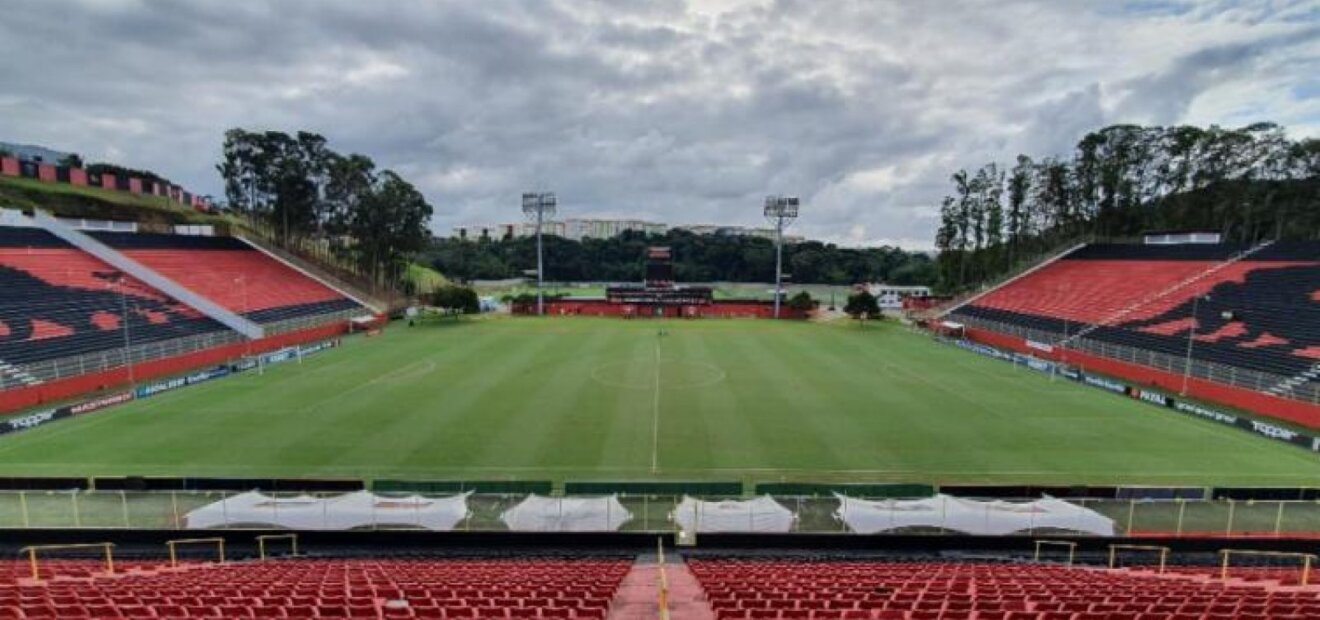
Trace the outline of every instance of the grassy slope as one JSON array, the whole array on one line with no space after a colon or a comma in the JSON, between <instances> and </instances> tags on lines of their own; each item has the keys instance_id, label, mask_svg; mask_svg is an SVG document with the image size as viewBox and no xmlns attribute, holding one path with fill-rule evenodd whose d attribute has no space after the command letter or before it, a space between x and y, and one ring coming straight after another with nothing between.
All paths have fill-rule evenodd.
<instances>
[{"instance_id":1,"label":"grassy slope","mask_svg":"<svg viewBox=\"0 0 1320 620\"><path fill-rule=\"evenodd\" d=\"M441 285L447 284L450 281L440 273L429 267L415 263L410 263L407 268L406 277L413 282L417 291L428 292Z\"/></svg>"},{"instance_id":2,"label":"grassy slope","mask_svg":"<svg viewBox=\"0 0 1320 620\"><path fill-rule=\"evenodd\" d=\"M0 438L0 474L276 475L563 478L795 479L1293 485L1320 479L1320 463L1301 450L1092 389L1048 378L929 341L896 328L737 321L661 322L579 319L500 319L408 329L396 326L381 338L351 340L346 348L291 365L193 387L109 411Z\"/></svg>"},{"instance_id":3,"label":"grassy slope","mask_svg":"<svg viewBox=\"0 0 1320 620\"><path fill-rule=\"evenodd\" d=\"M59 216L167 223L219 223L222 219L201 213L161 197L141 195L125 192L55 183L48 183L30 179L0 176L0 207L27 209L40 208L48 210Z\"/></svg>"}]
</instances>

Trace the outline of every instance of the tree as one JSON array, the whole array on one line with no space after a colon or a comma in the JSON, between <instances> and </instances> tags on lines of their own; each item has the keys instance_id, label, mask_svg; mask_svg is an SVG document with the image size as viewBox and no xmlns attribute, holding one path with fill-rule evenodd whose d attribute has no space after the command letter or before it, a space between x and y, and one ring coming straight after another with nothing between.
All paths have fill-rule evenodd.
<instances>
[{"instance_id":1,"label":"tree","mask_svg":"<svg viewBox=\"0 0 1320 620\"><path fill-rule=\"evenodd\" d=\"M443 309L452 314L477 314L480 310L479 299L474 289L469 287L447 284L443 284L436 287L431 294L431 305Z\"/></svg>"},{"instance_id":2,"label":"tree","mask_svg":"<svg viewBox=\"0 0 1320 620\"><path fill-rule=\"evenodd\" d=\"M1314 196L1320 195L1320 150L1315 139L1291 140L1280 126L1265 121L1236 129L1115 125L1090 132L1081 139L1070 157L1048 157L1034 161L1020 154L1004 185L996 164L987 164L972 175L961 169L949 177L953 192L942 201L935 239L941 283L946 290L964 289L1005 272L1024 257L1056 251L1063 245L1088 239L1135 236L1152 229L1217 230L1225 242L1252 246L1266 239L1293 240L1320 238L1320 213ZM1000 186L1008 192L1007 213L998 213Z\"/></svg>"},{"instance_id":3,"label":"tree","mask_svg":"<svg viewBox=\"0 0 1320 620\"><path fill-rule=\"evenodd\" d=\"M786 303L787 307L795 311L804 313L812 310L817 306L816 302L807 291L804 290L789 298Z\"/></svg>"},{"instance_id":4,"label":"tree","mask_svg":"<svg viewBox=\"0 0 1320 620\"><path fill-rule=\"evenodd\" d=\"M252 132L237 128L225 132L221 162L216 166L224 180L226 198L231 208L278 230L281 243L287 247L294 238L317 237L332 250L355 263L359 271L382 283L398 283L406 257L423 249L429 237L428 222L434 211L419 191L399 175L389 170L377 172L373 160L361 154L340 155L329 147L325 136L301 130L293 136L276 131Z\"/></svg>"},{"instance_id":5,"label":"tree","mask_svg":"<svg viewBox=\"0 0 1320 620\"><path fill-rule=\"evenodd\" d=\"M844 308L844 312L853 318L861 321L880 317L880 310L876 297L867 291L863 290L849 296L846 304Z\"/></svg>"},{"instance_id":6,"label":"tree","mask_svg":"<svg viewBox=\"0 0 1320 620\"><path fill-rule=\"evenodd\" d=\"M58 166L72 168L83 168L84 164L83 160L79 154L71 153L59 159L57 163Z\"/></svg>"}]
</instances>

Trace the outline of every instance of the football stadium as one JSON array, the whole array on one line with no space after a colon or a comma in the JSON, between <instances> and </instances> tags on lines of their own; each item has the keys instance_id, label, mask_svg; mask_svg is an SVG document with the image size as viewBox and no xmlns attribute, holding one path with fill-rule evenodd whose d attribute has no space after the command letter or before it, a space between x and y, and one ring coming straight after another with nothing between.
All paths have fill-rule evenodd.
<instances>
[{"instance_id":1,"label":"football stadium","mask_svg":"<svg viewBox=\"0 0 1320 620\"><path fill-rule=\"evenodd\" d=\"M1234 129L1173 123L1085 128L1016 161L939 174L940 191L920 197L916 228L935 241L918 249L850 233L872 219L900 228L903 209L838 209L857 162L836 163L815 186L777 155L755 165L786 165L761 187L721 167L737 129L703 123L679 169L694 177L658 190L613 166L640 157L660 178L675 171L636 152L659 138L648 129L579 162L502 150L497 168L478 170L486 151L444 153L466 163L441 170L385 145L392 123L362 133L326 111L358 105L356 88L420 71L376 58L329 87L324 68L299 68L316 83L279 92L283 101L318 93L327 100L271 117L245 103L240 118L206 138L221 148L183 154L100 146L107 119L82 133L16 128L22 142L0 142L0 548L0 618L442 618L1034 620L1320 619L1320 140L1300 130L1262 122ZM934 183L896 167L869 171L866 200L892 204ZM510 125L471 119L503 113L494 98L427 147L478 133L494 142L529 140ZM534 41L499 29L522 12L440 4L497 41ZM656 110L663 87L624 114L680 121L695 113ZM631 15L612 36L586 25L592 52L652 15ZM72 142L107 162L23 141ZM135 25L161 18L122 4L112 11ZM68 27L103 31L80 20L111 8L79 6ZM911 158L951 166L965 159L934 150ZM537 122L579 128L547 104ZM226 70L188 60L223 90ZM437 28L447 20L401 5L398 10ZM0 118L31 122L0 96ZM830 153L842 153L849 136L829 131ZM791 88L786 100L803 110L811 98ZM719 19L794 12L786 6ZM455 105L418 96L430 112ZM482 47L482 64L509 57ZM382 166L356 151L379 147ZM16 88L43 92L35 75ZM804 194L774 193L791 180ZM407 39L407 27L375 25ZM554 62L571 63L560 40Z\"/></svg>"}]
</instances>

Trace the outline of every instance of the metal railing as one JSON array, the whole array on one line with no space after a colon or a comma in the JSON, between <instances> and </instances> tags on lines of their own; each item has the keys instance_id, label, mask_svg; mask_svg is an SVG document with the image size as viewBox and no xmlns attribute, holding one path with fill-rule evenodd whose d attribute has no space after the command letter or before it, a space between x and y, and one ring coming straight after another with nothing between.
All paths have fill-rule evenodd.
<instances>
[{"instance_id":1,"label":"metal railing","mask_svg":"<svg viewBox=\"0 0 1320 620\"><path fill-rule=\"evenodd\" d=\"M1080 338L1070 342L1069 349L1093 354L1103 357L1204 380L1265 393L1272 387L1288 379L1291 375L1277 374L1211 362L1191 356L1190 360L1184 355L1172 355L1156 351L1107 342L1091 338ZM1056 342L1064 335L1058 332L1041 330L975 317L959 315L959 321L972 326L1047 344ZM1294 388L1290 394L1281 397L1312 403L1320 403L1320 383L1308 382Z\"/></svg>"},{"instance_id":2,"label":"metal railing","mask_svg":"<svg viewBox=\"0 0 1320 620\"><path fill-rule=\"evenodd\" d=\"M135 365L155 360L170 358L246 341L242 335L228 330L202 333L178 338L134 344L127 349L120 347L26 364L20 367L21 371L42 382L46 382L127 367L126 359ZM349 320L364 313L360 310L342 310L329 313L300 317L264 324L266 335L271 336ZM25 386L27 384L7 374L0 376L0 390Z\"/></svg>"},{"instance_id":3,"label":"metal railing","mask_svg":"<svg viewBox=\"0 0 1320 620\"><path fill-rule=\"evenodd\" d=\"M1243 538L1320 537L1320 500L1217 500L1069 499L1069 504L1093 511L1113 521L1113 535L1155 535L1181 537L1238 537ZM216 491L0 491L0 529L102 528L113 529L187 530L190 512L237 497L241 493ZM834 496L775 496L775 510L793 515L788 532L851 534L846 509ZM668 495L617 495L628 517L617 531L671 534L679 529L677 513L683 497ZM467 513L453 528L462 531L509 531L502 515L528 497L521 494L476 494L466 497ZM950 522L936 520L930 525L905 527L897 523L875 535L899 534L959 535ZM1033 535L1086 534L1082 528L1036 526L1032 521L1016 533ZM226 514L221 526L230 529L269 529L272 524L246 522L237 514ZM374 530L416 529L373 513L367 527ZM323 522L312 524L311 529L332 529L335 513L326 511ZM343 493L298 494L302 499L339 497ZM756 508L747 508L746 524L760 523ZM388 502L394 494L377 494L380 500ZM272 497L290 497L294 494L268 493ZM617 524L619 514L603 522ZM987 506L986 520L996 517ZM423 494L426 499L448 496ZM709 500L742 498L704 497Z\"/></svg>"}]
</instances>

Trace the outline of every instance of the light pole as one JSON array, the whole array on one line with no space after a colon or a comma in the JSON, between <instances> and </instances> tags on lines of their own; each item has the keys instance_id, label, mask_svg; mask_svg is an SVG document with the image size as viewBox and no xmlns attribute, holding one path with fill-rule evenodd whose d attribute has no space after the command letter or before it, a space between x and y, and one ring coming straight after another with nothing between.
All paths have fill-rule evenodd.
<instances>
[{"instance_id":1,"label":"light pole","mask_svg":"<svg viewBox=\"0 0 1320 620\"><path fill-rule=\"evenodd\" d=\"M764 204L764 215L775 227L776 261L775 284L775 291L773 313L774 318L779 319L782 294L782 256L783 230L799 216L799 197L771 195L766 197Z\"/></svg>"},{"instance_id":2,"label":"light pole","mask_svg":"<svg viewBox=\"0 0 1320 620\"><path fill-rule=\"evenodd\" d=\"M1199 302L1203 299L1210 302L1210 295L1197 295L1193 297L1193 303L1191 317L1191 323L1189 327L1184 368L1184 374L1181 393L1184 397L1187 394L1190 376L1194 339L1195 334L1198 326L1198 314Z\"/></svg>"},{"instance_id":3,"label":"light pole","mask_svg":"<svg viewBox=\"0 0 1320 620\"><path fill-rule=\"evenodd\" d=\"M119 290L121 298L121 321L123 337L123 348L128 380L131 386L135 386L134 368L131 353L131 337L125 281L127 275L122 272L115 272L112 280Z\"/></svg>"},{"instance_id":4,"label":"light pole","mask_svg":"<svg viewBox=\"0 0 1320 620\"><path fill-rule=\"evenodd\" d=\"M529 192L522 194L522 210L525 216L535 221L536 246L537 250L537 316L544 315L543 290L543 258L542 229L545 218L555 215L557 202L554 192Z\"/></svg>"}]
</instances>

